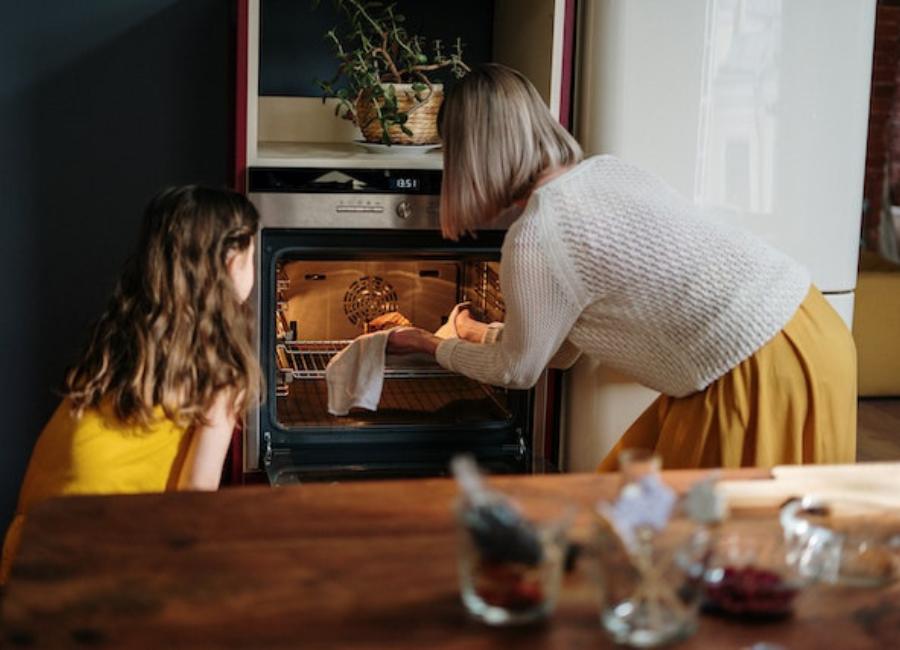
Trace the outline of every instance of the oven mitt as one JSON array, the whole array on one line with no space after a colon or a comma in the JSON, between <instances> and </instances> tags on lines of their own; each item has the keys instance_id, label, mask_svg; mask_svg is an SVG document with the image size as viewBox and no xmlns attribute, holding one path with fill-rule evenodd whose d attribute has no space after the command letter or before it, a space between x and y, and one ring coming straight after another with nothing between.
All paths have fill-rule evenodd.
<instances>
[{"instance_id":1,"label":"oven mitt","mask_svg":"<svg viewBox=\"0 0 900 650\"><path fill-rule=\"evenodd\" d=\"M326 368L326 379L328 391L328 410L330 414L337 416L347 415L351 408L358 407L373 411L377 410L383 386L385 369L386 347L391 329L360 336L354 340L331 360Z\"/></svg>"},{"instance_id":2,"label":"oven mitt","mask_svg":"<svg viewBox=\"0 0 900 650\"><path fill-rule=\"evenodd\" d=\"M447 321L434 333L436 337L443 339L458 338L458 334L455 325L456 317L461 310L470 308L472 302L466 301L456 305L449 314Z\"/></svg>"},{"instance_id":3,"label":"oven mitt","mask_svg":"<svg viewBox=\"0 0 900 650\"><path fill-rule=\"evenodd\" d=\"M456 305L451 312L446 323L435 332L435 336L442 339L459 338L455 325L456 317L461 310L471 308L471 302L467 301ZM503 324L498 322L488 323L482 343L494 343L499 337Z\"/></svg>"}]
</instances>

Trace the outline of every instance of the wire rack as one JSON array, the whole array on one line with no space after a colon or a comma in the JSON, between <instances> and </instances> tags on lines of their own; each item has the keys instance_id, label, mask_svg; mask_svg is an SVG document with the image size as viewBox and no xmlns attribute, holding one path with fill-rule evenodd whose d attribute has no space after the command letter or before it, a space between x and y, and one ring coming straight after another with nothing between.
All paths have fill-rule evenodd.
<instances>
[{"instance_id":1,"label":"wire rack","mask_svg":"<svg viewBox=\"0 0 900 650\"><path fill-rule=\"evenodd\" d=\"M441 423L457 425L474 424L489 421L504 421L511 418L504 393L485 387L470 379L457 375L433 377L423 380L409 378L386 381L377 412L354 410L350 416L336 418L327 412L327 388L324 381L297 381L284 385L284 394L279 396L277 415L279 422L288 427L331 426L338 420L344 423L365 424L427 424Z\"/></svg>"},{"instance_id":2,"label":"wire rack","mask_svg":"<svg viewBox=\"0 0 900 650\"><path fill-rule=\"evenodd\" d=\"M491 321L503 321L506 309L502 296L500 285L499 275L496 269L488 263L482 262L468 267L466 271L466 281L464 291L465 299L470 301L480 311L481 315Z\"/></svg>"},{"instance_id":3,"label":"wire rack","mask_svg":"<svg viewBox=\"0 0 900 650\"><path fill-rule=\"evenodd\" d=\"M350 340L333 340L331 341L286 341L276 345L276 356L279 366L279 371L285 376L289 375L294 379L324 379L326 367L333 357L350 344ZM454 374L430 360L425 360L411 355L407 357L392 357L385 369L385 378L402 379L411 379L427 377L446 377Z\"/></svg>"}]
</instances>

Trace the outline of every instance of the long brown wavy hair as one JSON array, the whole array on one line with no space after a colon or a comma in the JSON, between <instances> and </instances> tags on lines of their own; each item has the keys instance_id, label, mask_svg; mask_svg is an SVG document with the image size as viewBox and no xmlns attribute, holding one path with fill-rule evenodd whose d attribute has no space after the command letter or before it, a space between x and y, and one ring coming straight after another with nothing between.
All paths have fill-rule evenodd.
<instances>
[{"instance_id":1,"label":"long brown wavy hair","mask_svg":"<svg viewBox=\"0 0 900 650\"><path fill-rule=\"evenodd\" d=\"M155 419L154 408L160 405L168 418L185 427L204 422L204 416L219 392L228 389L236 414L244 411L260 393L260 370L251 348L252 317L248 306L241 302L225 265L230 252L245 251L251 244L259 223L257 211L245 196L231 191L191 185L166 189L155 196L146 207L138 249L128 262L103 315L94 326L88 345L80 361L66 373L65 392L77 416L108 399L121 422L147 426Z\"/></svg>"}]
</instances>

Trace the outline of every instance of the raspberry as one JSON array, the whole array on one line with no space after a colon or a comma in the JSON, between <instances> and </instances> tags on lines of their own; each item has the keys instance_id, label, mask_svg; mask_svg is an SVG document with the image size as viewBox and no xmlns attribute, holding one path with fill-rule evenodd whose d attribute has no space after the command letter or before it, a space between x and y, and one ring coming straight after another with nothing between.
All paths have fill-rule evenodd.
<instances>
[{"instance_id":1,"label":"raspberry","mask_svg":"<svg viewBox=\"0 0 900 650\"><path fill-rule=\"evenodd\" d=\"M540 581L540 573L522 564L482 561L475 570L475 590L479 597L487 604L511 610L526 610L539 605L544 601L543 590Z\"/></svg>"},{"instance_id":2,"label":"raspberry","mask_svg":"<svg viewBox=\"0 0 900 650\"><path fill-rule=\"evenodd\" d=\"M771 616L780 616L788 614L797 590L784 582L778 574L767 570L754 567L725 567L722 580L712 583L707 583L705 607L710 610L734 614L766 617Z\"/></svg>"}]
</instances>

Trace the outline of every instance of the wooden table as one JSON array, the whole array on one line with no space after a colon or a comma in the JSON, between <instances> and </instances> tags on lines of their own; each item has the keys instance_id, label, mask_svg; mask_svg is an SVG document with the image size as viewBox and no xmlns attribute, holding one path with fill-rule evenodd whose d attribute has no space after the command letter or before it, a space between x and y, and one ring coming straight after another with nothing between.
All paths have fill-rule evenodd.
<instances>
[{"instance_id":1,"label":"wooden table","mask_svg":"<svg viewBox=\"0 0 900 650\"><path fill-rule=\"evenodd\" d=\"M3 597L0 644L9 647L185 648L416 648L612 648L599 625L594 595L583 565L566 578L557 612L547 623L516 629L490 629L467 618L457 596L455 531L450 511L456 487L447 479L335 484L313 484L287 488L243 488L204 493L69 498L51 501L36 509L25 528L22 551ZM897 585L879 590L816 587L801 594L794 617L784 622L751 625L703 616L697 633L678 648L740 649L762 640L789 648L826 648L840 650L900 648L900 590ZM615 476L565 475L497 479L496 484L539 493L562 494L586 505L615 493ZM680 490L697 478L698 473L670 472L665 479Z\"/></svg>"}]
</instances>

